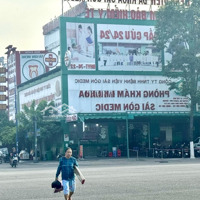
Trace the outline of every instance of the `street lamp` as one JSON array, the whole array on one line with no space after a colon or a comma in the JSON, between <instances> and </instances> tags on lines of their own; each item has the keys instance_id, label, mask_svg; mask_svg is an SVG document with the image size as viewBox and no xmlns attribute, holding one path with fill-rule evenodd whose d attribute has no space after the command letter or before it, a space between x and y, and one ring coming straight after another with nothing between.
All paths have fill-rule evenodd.
<instances>
[{"instance_id":1,"label":"street lamp","mask_svg":"<svg viewBox=\"0 0 200 200\"><path fill-rule=\"evenodd\" d=\"M17 91L16 80L16 76L14 76L15 88L14 92L15 90L15 114L16 128L16 149L17 155L19 150L18 139L18 121L16 117L17 113L17 93L16 89Z\"/></svg>"}]
</instances>

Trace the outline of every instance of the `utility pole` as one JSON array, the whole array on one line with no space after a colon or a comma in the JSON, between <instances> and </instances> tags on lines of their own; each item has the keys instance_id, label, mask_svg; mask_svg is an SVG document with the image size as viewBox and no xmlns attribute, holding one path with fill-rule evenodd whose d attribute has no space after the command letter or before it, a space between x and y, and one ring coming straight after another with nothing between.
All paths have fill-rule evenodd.
<instances>
[{"instance_id":1,"label":"utility pole","mask_svg":"<svg viewBox=\"0 0 200 200\"><path fill-rule=\"evenodd\" d=\"M126 131L127 145L127 157L129 160L130 155L129 157L129 134L128 121L128 114L126 111Z\"/></svg>"},{"instance_id":2,"label":"utility pole","mask_svg":"<svg viewBox=\"0 0 200 200\"><path fill-rule=\"evenodd\" d=\"M34 117L34 125L35 139L35 156L34 163L37 163L38 162L37 155L37 119L35 115Z\"/></svg>"},{"instance_id":3,"label":"utility pole","mask_svg":"<svg viewBox=\"0 0 200 200\"><path fill-rule=\"evenodd\" d=\"M15 116L16 130L16 151L18 155L19 151L19 147L18 136L18 120L16 116L17 116L17 90L16 92L17 89L16 76L14 76L15 90Z\"/></svg>"}]
</instances>

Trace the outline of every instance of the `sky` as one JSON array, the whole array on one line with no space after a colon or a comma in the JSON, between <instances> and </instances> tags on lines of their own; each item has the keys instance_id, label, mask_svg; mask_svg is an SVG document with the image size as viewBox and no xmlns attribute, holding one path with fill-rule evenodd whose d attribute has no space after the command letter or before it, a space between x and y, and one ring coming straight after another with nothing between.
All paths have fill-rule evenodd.
<instances>
[{"instance_id":1,"label":"sky","mask_svg":"<svg viewBox=\"0 0 200 200\"><path fill-rule=\"evenodd\" d=\"M0 57L5 56L6 48L10 44L17 48L18 51L29 50L44 50L44 39L42 27L52 19L62 14L62 0L0 0ZM64 11L69 10L69 5L64 1Z\"/></svg>"},{"instance_id":2,"label":"sky","mask_svg":"<svg viewBox=\"0 0 200 200\"><path fill-rule=\"evenodd\" d=\"M44 50L44 39L42 27L52 19L61 15L62 11L62 0L0 0L0 57L5 56L6 48L9 45L13 45L13 47L17 47L17 51L34 50ZM63 6L64 12L70 9L69 4L64 0ZM78 3L76 2L70 1L70 5L73 7ZM97 4L95 4L96 9ZM121 10L122 5L120 5Z\"/></svg>"}]
</instances>

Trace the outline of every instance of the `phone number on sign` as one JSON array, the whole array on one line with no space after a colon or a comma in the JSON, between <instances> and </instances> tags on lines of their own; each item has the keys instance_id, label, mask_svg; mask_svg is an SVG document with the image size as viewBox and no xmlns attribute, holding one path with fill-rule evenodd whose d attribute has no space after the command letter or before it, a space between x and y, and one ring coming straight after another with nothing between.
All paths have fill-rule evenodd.
<instances>
[{"instance_id":1,"label":"phone number on sign","mask_svg":"<svg viewBox=\"0 0 200 200\"><path fill-rule=\"evenodd\" d=\"M85 65L81 64L75 65L77 64L71 64L69 68L70 69L96 69L96 68L95 64L87 64Z\"/></svg>"}]
</instances>

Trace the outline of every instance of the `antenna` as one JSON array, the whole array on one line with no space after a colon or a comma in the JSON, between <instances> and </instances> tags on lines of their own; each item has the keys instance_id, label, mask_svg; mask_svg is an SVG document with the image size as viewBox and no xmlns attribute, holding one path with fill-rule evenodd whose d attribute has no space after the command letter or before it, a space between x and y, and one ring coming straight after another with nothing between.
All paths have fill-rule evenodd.
<instances>
[{"instance_id":1,"label":"antenna","mask_svg":"<svg viewBox=\"0 0 200 200\"><path fill-rule=\"evenodd\" d=\"M110 3L108 3L107 8L107 10L110 9ZM108 12L105 12L104 17L105 18L107 13Z\"/></svg>"},{"instance_id":2,"label":"antenna","mask_svg":"<svg viewBox=\"0 0 200 200\"><path fill-rule=\"evenodd\" d=\"M71 9L74 14L75 17L77 15L74 10L69 1L67 0L63 0L66 1L67 1L68 5L69 3L70 11Z\"/></svg>"},{"instance_id":3,"label":"antenna","mask_svg":"<svg viewBox=\"0 0 200 200\"><path fill-rule=\"evenodd\" d=\"M149 11L152 11L152 4L150 2Z\"/></svg>"}]
</instances>

